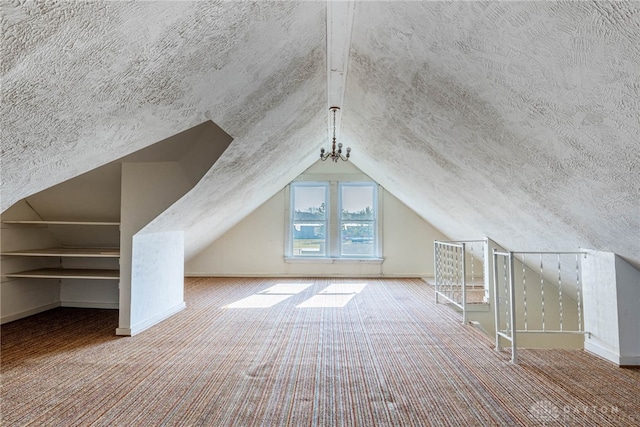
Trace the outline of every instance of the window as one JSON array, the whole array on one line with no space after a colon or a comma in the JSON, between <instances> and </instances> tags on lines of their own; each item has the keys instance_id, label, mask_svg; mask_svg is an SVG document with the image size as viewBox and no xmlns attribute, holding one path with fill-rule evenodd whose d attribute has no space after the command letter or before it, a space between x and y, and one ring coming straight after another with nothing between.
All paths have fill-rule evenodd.
<instances>
[{"instance_id":1,"label":"window","mask_svg":"<svg viewBox=\"0 0 640 427\"><path fill-rule=\"evenodd\" d=\"M343 259L365 259L376 260L381 256L380 250L378 212L378 187L374 182L341 182L295 181L290 186L290 199L289 220L286 256L291 258L324 259L330 260Z\"/></svg>"},{"instance_id":2,"label":"window","mask_svg":"<svg viewBox=\"0 0 640 427\"><path fill-rule=\"evenodd\" d=\"M339 183L340 216L339 224L340 232L340 256L371 257L376 256L376 237L377 233L376 218L377 211L376 186L371 183Z\"/></svg>"},{"instance_id":3,"label":"window","mask_svg":"<svg viewBox=\"0 0 640 427\"><path fill-rule=\"evenodd\" d=\"M328 220L327 213L329 187L328 183L297 183L291 187L291 220L292 252L293 256L326 256Z\"/></svg>"}]
</instances>

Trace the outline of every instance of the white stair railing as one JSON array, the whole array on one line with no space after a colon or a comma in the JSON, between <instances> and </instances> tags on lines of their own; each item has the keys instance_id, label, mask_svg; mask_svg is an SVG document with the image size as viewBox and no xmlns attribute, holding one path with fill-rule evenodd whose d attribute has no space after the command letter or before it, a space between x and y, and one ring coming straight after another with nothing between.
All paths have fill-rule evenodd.
<instances>
[{"instance_id":1,"label":"white stair railing","mask_svg":"<svg viewBox=\"0 0 640 427\"><path fill-rule=\"evenodd\" d=\"M526 333L549 334L588 334L583 328L583 316L580 262L580 256L586 256L585 252L526 252L500 251L493 248L493 285L495 304L496 350L501 351L501 337L511 343L511 362L517 364L517 335ZM576 312L576 319L570 322L566 316L567 312ZM554 309L553 317L548 312L550 307ZM529 302L535 297L535 306ZM554 307L549 306L551 300L554 300ZM520 265L517 269L516 260Z\"/></svg>"},{"instance_id":2,"label":"white stair railing","mask_svg":"<svg viewBox=\"0 0 640 427\"><path fill-rule=\"evenodd\" d=\"M440 302L438 297L442 297L462 311L462 323L467 323L467 298L468 278L471 282L475 287L476 279L482 279L484 289L485 265L485 256L487 249L487 240L447 241L436 241L434 243L434 286L436 303ZM488 291L485 287L484 302L488 300ZM478 266L478 257L480 266Z\"/></svg>"}]
</instances>

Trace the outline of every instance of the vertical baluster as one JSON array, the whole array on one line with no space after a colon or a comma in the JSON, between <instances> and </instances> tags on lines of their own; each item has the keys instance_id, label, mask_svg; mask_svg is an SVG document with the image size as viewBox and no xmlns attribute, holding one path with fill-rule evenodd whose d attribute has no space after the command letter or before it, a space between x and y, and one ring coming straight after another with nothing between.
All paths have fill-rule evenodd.
<instances>
[{"instance_id":1,"label":"vertical baluster","mask_svg":"<svg viewBox=\"0 0 640 427\"><path fill-rule=\"evenodd\" d=\"M447 245L445 248L445 255L446 253L445 262L445 272L446 270L445 277L445 296L449 297L449 265L451 257L451 255L449 252L449 248Z\"/></svg>"},{"instance_id":2,"label":"vertical baluster","mask_svg":"<svg viewBox=\"0 0 640 427\"><path fill-rule=\"evenodd\" d=\"M540 254L540 275L541 297L541 303L542 325L542 330L545 331L545 311L544 290L544 275L543 260L543 256L544 255Z\"/></svg>"},{"instance_id":3,"label":"vertical baluster","mask_svg":"<svg viewBox=\"0 0 640 427\"><path fill-rule=\"evenodd\" d=\"M439 270L439 259L438 255L439 247L439 243L435 241L434 246L434 281L435 299L436 305L438 302L438 290Z\"/></svg>"},{"instance_id":4,"label":"vertical baluster","mask_svg":"<svg viewBox=\"0 0 640 427\"><path fill-rule=\"evenodd\" d=\"M446 251L446 290L445 294L447 298L450 298L450 268L451 258L450 247L447 246L445 249Z\"/></svg>"},{"instance_id":5,"label":"vertical baluster","mask_svg":"<svg viewBox=\"0 0 640 427\"><path fill-rule=\"evenodd\" d=\"M461 303L462 290L461 273L461 249L456 247L455 249L456 251L456 291L457 289L456 302Z\"/></svg>"},{"instance_id":6,"label":"vertical baluster","mask_svg":"<svg viewBox=\"0 0 640 427\"><path fill-rule=\"evenodd\" d=\"M454 300L458 303L460 302L459 293L459 249L456 247L453 248L455 256L454 269Z\"/></svg>"},{"instance_id":7,"label":"vertical baluster","mask_svg":"<svg viewBox=\"0 0 640 427\"><path fill-rule=\"evenodd\" d=\"M459 257L458 271L459 283L459 296L458 296L460 303L462 303L463 297L463 291L464 293L463 286L464 282L463 277L464 273L463 268L464 264L463 260L464 256L464 251L461 247L458 250L460 256Z\"/></svg>"},{"instance_id":8,"label":"vertical baluster","mask_svg":"<svg viewBox=\"0 0 640 427\"><path fill-rule=\"evenodd\" d=\"M448 269L449 257L448 248L444 245L442 249L443 251L443 287L442 291L444 296L448 296L448 276L449 272Z\"/></svg>"},{"instance_id":9,"label":"vertical baluster","mask_svg":"<svg viewBox=\"0 0 640 427\"><path fill-rule=\"evenodd\" d=\"M557 255L558 259L558 281L559 303L559 313L560 331L563 331L563 307L562 290L562 286L561 263L561 255L559 254Z\"/></svg>"},{"instance_id":10,"label":"vertical baluster","mask_svg":"<svg viewBox=\"0 0 640 427\"><path fill-rule=\"evenodd\" d=\"M439 248L439 257L440 269L440 273L439 292L442 293L444 288L445 278L445 254L444 247L441 245Z\"/></svg>"},{"instance_id":11,"label":"vertical baluster","mask_svg":"<svg viewBox=\"0 0 640 427\"><path fill-rule=\"evenodd\" d=\"M444 289L445 277L446 273L445 268L445 251L443 246L442 245L439 247L440 271L440 275L439 292L442 293Z\"/></svg>"},{"instance_id":12,"label":"vertical baluster","mask_svg":"<svg viewBox=\"0 0 640 427\"><path fill-rule=\"evenodd\" d=\"M443 283L444 279L444 270L443 253L443 249L441 245L439 245L438 250L439 275L439 292L442 292Z\"/></svg>"},{"instance_id":13,"label":"vertical baluster","mask_svg":"<svg viewBox=\"0 0 640 427\"><path fill-rule=\"evenodd\" d=\"M439 289L440 293L442 293L444 289L446 280L446 266L445 262L446 260L446 256L445 247L441 245L439 247L439 253L440 275Z\"/></svg>"},{"instance_id":14,"label":"vertical baluster","mask_svg":"<svg viewBox=\"0 0 640 427\"><path fill-rule=\"evenodd\" d=\"M523 286L523 305L524 325L524 331L528 330L527 311L527 299L526 276L526 256L527 255L523 254L522 261L522 268L523 280L522 278Z\"/></svg>"},{"instance_id":15,"label":"vertical baluster","mask_svg":"<svg viewBox=\"0 0 640 427\"><path fill-rule=\"evenodd\" d=\"M471 270L471 278L474 289L475 287L475 283L474 264L475 264L474 259L473 248L474 244L472 243L471 242L469 246L470 250L470 254Z\"/></svg>"},{"instance_id":16,"label":"vertical baluster","mask_svg":"<svg viewBox=\"0 0 640 427\"><path fill-rule=\"evenodd\" d=\"M451 257L450 260L450 281L449 296L451 299L455 301L455 248L451 247L449 248Z\"/></svg>"},{"instance_id":17,"label":"vertical baluster","mask_svg":"<svg viewBox=\"0 0 640 427\"><path fill-rule=\"evenodd\" d=\"M454 301L456 301L456 269L457 257L456 248L452 246L451 250L452 255L451 274L451 296Z\"/></svg>"},{"instance_id":18,"label":"vertical baluster","mask_svg":"<svg viewBox=\"0 0 640 427\"><path fill-rule=\"evenodd\" d=\"M463 324L466 324L467 320L466 305L466 275L465 252L465 245L466 244L462 243L461 250L461 283L462 293L461 297L462 301L463 319Z\"/></svg>"}]
</instances>

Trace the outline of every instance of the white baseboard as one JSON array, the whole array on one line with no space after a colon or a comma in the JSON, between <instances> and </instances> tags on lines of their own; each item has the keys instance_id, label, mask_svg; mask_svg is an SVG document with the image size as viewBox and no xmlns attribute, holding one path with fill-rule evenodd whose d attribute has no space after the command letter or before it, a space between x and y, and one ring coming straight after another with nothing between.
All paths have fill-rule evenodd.
<instances>
[{"instance_id":1,"label":"white baseboard","mask_svg":"<svg viewBox=\"0 0 640 427\"><path fill-rule=\"evenodd\" d=\"M182 301L182 303L168 309L144 321L138 323L134 325L129 328L116 328L116 335L127 336L133 336L155 325L181 311L186 308L186 303Z\"/></svg>"},{"instance_id":2,"label":"white baseboard","mask_svg":"<svg viewBox=\"0 0 640 427\"><path fill-rule=\"evenodd\" d=\"M252 278L307 278L326 277L330 278L334 277L361 278L367 279L368 278L423 278L428 276L421 274L372 274L368 275L356 274L314 274L310 275L281 273L275 274L251 274L247 273L239 274L221 274L189 272L184 274L185 277L190 277L197 278L202 277L225 278L241 278L245 277Z\"/></svg>"},{"instance_id":3,"label":"white baseboard","mask_svg":"<svg viewBox=\"0 0 640 427\"><path fill-rule=\"evenodd\" d=\"M17 313L12 314L0 317L0 324L4 324L13 321L17 320L36 314L55 308L59 307L61 305L61 302L52 303L37 307Z\"/></svg>"},{"instance_id":4,"label":"white baseboard","mask_svg":"<svg viewBox=\"0 0 640 427\"><path fill-rule=\"evenodd\" d=\"M64 307L81 308L88 308L111 309L119 309L119 303L117 302L109 303L111 302L98 302L76 301L61 301L60 306Z\"/></svg>"},{"instance_id":5,"label":"white baseboard","mask_svg":"<svg viewBox=\"0 0 640 427\"><path fill-rule=\"evenodd\" d=\"M640 366L640 355L637 355L633 356L622 356L618 359L620 359L619 365L622 366Z\"/></svg>"},{"instance_id":6,"label":"white baseboard","mask_svg":"<svg viewBox=\"0 0 640 427\"><path fill-rule=\"evenodd\" d=\"M640 366L640 355L619 355L612 351L603 347L597 343L594 343L593 340L585 340L585 350L589 352L607 360L619 366Z\"/></svg>"},{"instance_id":7,"label":"white baseboard","mask_svg":"<svg viewBox=\"0 0 640 427\"><path fill-rule=\"evenodd\" d=\"M620 356L614 352L601 346L593 341L593 339L585 339L584 348L587 351L593 354L618 365L620 361Z\"/></svg>"},{"instance_id":8,"label":"white baseboard","mask_svg":"<svg viewBox=\"0 0 640 427\"><path fill-rule=\"evenodd\" d=\"M475 320L471 320L470 323L472 326L482 332L487 336L491 336L485 329L480 322Z\"/></svg>"}]
</instances>

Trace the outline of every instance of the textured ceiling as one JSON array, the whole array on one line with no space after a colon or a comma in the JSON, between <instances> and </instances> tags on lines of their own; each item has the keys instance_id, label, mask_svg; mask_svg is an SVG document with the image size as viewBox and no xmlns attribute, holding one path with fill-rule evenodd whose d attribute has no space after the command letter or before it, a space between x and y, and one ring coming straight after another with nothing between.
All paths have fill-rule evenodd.
<instances>
[{"instance_id":1,"label":"textured ceiling","mask_svg":"<svg viewBox=\"0 0 640 427\"><path fill-rule=\"evenodd\" d=\"M640 150L640 3L596 2L529 2L359 3L356 8L343 126L343 137L352 139L358 165L443 232L455 238L489 236L512 250L574 250L579 247L613 251L640 262Z\"/></svg>"},{"instance_id":2,"label":"textured ceiling","mask_svg":"<svg viewBox=\"0 0 640 427\"><path fill-rule=\"evenodd\" d=\"M613 251L640 265L640 3L630 2L365 2L356 3L340 139L352 147L354 163L451 238L472 238L487 235L510 249L573 249L581 247ZM196 188L151 224L146 231L185 228L188 255L193 254L234 225L315 161L319 146L325 145L327 124L326 7L325 2L3 2L2 115L2 210L24 197L210 119L235 139L229 148Z\"/></svg>"}]
</instances>

